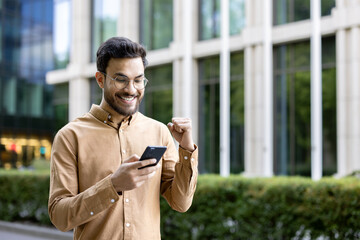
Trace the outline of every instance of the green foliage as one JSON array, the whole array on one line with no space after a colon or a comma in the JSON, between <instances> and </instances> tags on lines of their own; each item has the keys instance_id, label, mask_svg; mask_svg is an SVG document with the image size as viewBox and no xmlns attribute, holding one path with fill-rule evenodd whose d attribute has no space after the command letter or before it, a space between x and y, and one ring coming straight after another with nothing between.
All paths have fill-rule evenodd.
<instances>
[{"instance_id":1,"label":"green foliage","mask_svg":"<svg viewBox=\"0 0 360 240\"><path fill-rule=\"evenodd\" d=\"M232 176L227 178L211 175L202 175L199 179L197 191L194 198L193 205L187 213L183 214L172 211L167 205L165 201L162 201L162 235L164 239L288 239L295 238L300 239L306 236L312 239L316 239L321 236L331 239L358 239L360 235L360 181L355 178L336 179L328 178L315 182L308 178L292 177L261 178L249 179L238 176Z\"/></svg>"},{"instance_id":2,"label":"green foliage","mask_svg":"<svg viewBox=\"0 0 360 240\"><path fill-rule=\"evenodd\" d=\"M225 239L301 239L305 237L312 239L318 239L321 235L325 239L360 239L360 179L353 177L349 177L341 179L325 178L319 181L315 182L308 178L298 177L246 178L236 175L225 178L215 175L200 175L197 189L192 206L187 213L177 213L169 207L163 198L161 202L161 229L163 239ZM49 186L49 173L0 171L0 219L7 221L30 221L38 223L51 225L47 211L47 206Z\"/></svg>"},{"instance_id":3,"label":"green foliage","mask_svg":"<svg viewBox=\"0 0 360 240\"><path fill-rule=\"evenodd\" d=\"M49 173L40 173L28 171L0 171L0 219L7 221L30 221L45 224L51 224L48 215L47 207L49 188Z\"/></svg>"}]
</instances>

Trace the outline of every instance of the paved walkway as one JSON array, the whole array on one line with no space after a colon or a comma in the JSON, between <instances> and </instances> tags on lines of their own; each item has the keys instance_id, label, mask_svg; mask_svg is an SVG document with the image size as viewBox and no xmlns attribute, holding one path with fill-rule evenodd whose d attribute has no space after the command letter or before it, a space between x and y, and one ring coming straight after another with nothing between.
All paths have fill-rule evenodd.
<instances>
[{"instance_id":1,"label":"paved walkway","mask_svg":"<svg viewBox=\"0 0 360 240\"><path fill-rule=\"evenodd\" d=\"M42 227L31 225L1 221L0 222L0 239L13 240L69 240L73 239L73 232L62 232L54 228L48 227Z\"/></svg>"}]
</instances>

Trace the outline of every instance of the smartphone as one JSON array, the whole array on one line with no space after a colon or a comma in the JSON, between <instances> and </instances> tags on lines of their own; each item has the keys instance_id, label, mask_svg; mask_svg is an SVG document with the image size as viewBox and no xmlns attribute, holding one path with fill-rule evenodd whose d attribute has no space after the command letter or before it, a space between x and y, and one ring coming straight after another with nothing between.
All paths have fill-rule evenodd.
<instances>
[{"instance_id":1,"label":"smartphone","mask_svg":"<svg viewBox=\"0 0 360 240\"><path fill-rule=\"evenodd\" d=\"M140 159L140 161L148 159L155 158L156 159L156 163L147 165L143 167L139 168L140 169L152 166L154 166L158 163L165 152L167 148L166 146L148 146L145 150Z\"/></svg>"}]
</instances>

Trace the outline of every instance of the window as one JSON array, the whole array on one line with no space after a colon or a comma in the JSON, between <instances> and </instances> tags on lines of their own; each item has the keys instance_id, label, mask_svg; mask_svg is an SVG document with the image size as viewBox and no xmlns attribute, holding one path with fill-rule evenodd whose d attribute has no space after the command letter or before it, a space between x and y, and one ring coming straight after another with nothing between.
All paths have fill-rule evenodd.
<instances>
[{"instance_id":1,"label":"window","mask_svg":"<svg viewBox=\"0 0 360 240\"><path fill-rule=\"evenodd\" d=\"M118 0L92 0L92 26L91 57L91 61L95 62L96 58L96 54L97 50L101 43L112 37L117 36L117 21L119 13L120 8Z\"/></svg>"},{"instance_id":2,"label":"window","mask_svg":"<svg viewBox=\"0 0 360 240\"><path fill-rule=\"evenodd\" d=\"M230 0L229 3L230 18L229 21L230 27L229 32L230 30L230 35L233 35L241 33L242 30L245 26L245 20L246 22L245 13L245 0Z\"/></svg>"},{"instance_id":3,"label":"window","mask_svg":"<svg viewBox=\"0 0 360 240\"><path fill-rule=\"evenodd\" d=\"M321 0L321 16L323 16L330 15L331 13L332 8L334 8L336 4L336 0Z\"/></svg>"},{"instance_id":4,"label":"window","mask_svg":"<svg viewBox=\"0 0 360 240\"><path fill-rule=\"evenodd\" d=\"M199 40L206 40L220 37L220 0L199 0Z\"/></svg>"},{"instance_id":5,"label":"window","mask_svg":"<svg viewBox=\"0 0 360 240\"><path fill-rule=\"evenodd\" d=\"M54 43L54 52L55 68L58 69L66 68L67 64L69 63L70 57L70 49L71 27L71 0L54 0L54 35L53 39Z\"/></svg>"},{"instance_id":6,"label":"window","mask_svg":"<svg viewBox=\"0 0 360 240\"><path fill-rule=\"evenodd\" d=\"M243 52L231 53L230 66L230 128L230 173L239 173L244 171L244 56Z\"/></svg>"},{"instance_id":7,"label":"window","mask_svg":"<svg viewBox=\"0 0 360 240\"><path fill-rule=\"evenodd\" d=\"M102 92L103 92L101 88L99 87L97 82L95 78L91 78L90 81L90 104L100 104L100 103L102 99Z\"/></svg>"},{"instance_id":8,"label":"window","mask_svg":"<svg viewBox=\"0 0 360 240\"><path fill-rule=\"evenodd\" d=\"M219 56L218 56L208 58L199 60L199 152L199 168L201 173L219 173L219 126L220 106L219 81L220 73L219 71L220 67Z\"/></svg>"},{"instance_id":9,"label":"window","mask_svg":"<svg viewBox=\"0 0 360 240\"><path fill-rule=\"evenodd\" d=\"M152 50L164 48L167 48L173 39L173 0L140 0L140 41L148 50Z\"/></svg>"},{"instance_id":10,"label":"window","mask_svg":"<svg viewBox=\"0 0 360 240\"><path fill-rule=\"evenodd\" d=\"M53 100L55 119L55 129L58 130L64 126L68 122L69 94L69 87L68 83L63 83L65 84L58 84L54 86L54 93Z\"/></svg>"},{"instance_id":11,"label":"window","mask_svg":"<svg viewBox=\"0 0 360 240\"><path fill-rule=\"evenodd\" d=\"M310 19L310 0L273 0L274 23L274 25L278 25L302 20Z\"/></svg>"},{"instance_id":12,"label":"window","mask_svg":"<svg viewBox=\"0 0 360 240\"><path fill-rule=\"evenodd\" d=\"M337 110L336 83L336 41L334 36L330 36L322 39L322 82L323 114L323 175L334 175L337 171Z\"/></svg>"},{"instance_id":13,"label":"window","mask_svg":"<svg viewBox=\"0 0 360 240\"><path fill-rule=\"evenodd\" d=\"M145 74L149 82L146 87L145 94L141 108L141 111L146 115L166 124L170 121L173 116L172 105L173 92L172 91L172 67L171 63L166 65L148 68L145 70Z\"/></svg>"},{"instance_id":14,"label":"window","mask_svg":"<svg viewBox=\"0 0 360 240\"><path fill-rule=\"evenodd\" d=\"M276 174L281 175L296 175L311 176L311 110L310 103L311 99L310 86L310 41L292 44L277 46L274 49L274 91L275 101L274 108L275 116L274 131L275 137L274 152L275 156L274 169ZM323 156L324 161L323 174L327 175L336 173L336 100L335 37L324 38L322 42L324 50L322 54L323 84Z\"/></svg>"}]
</instances>

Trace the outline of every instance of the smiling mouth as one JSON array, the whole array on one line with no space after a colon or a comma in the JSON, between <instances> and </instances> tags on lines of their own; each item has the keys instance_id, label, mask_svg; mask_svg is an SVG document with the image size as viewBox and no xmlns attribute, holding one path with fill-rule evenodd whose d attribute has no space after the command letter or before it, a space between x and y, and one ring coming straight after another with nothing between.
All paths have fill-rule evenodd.
<instances>
[{"instance_id":1,"label":"smiling mouth","mask_svg":"<svg viewBox=\"0 0 360 240\"><path fill-rule=\"evenodd\" d=\"M128 103L132 103L136 98L138 96L118 96L121 100Z\"/></svg>"}]
</instances>

